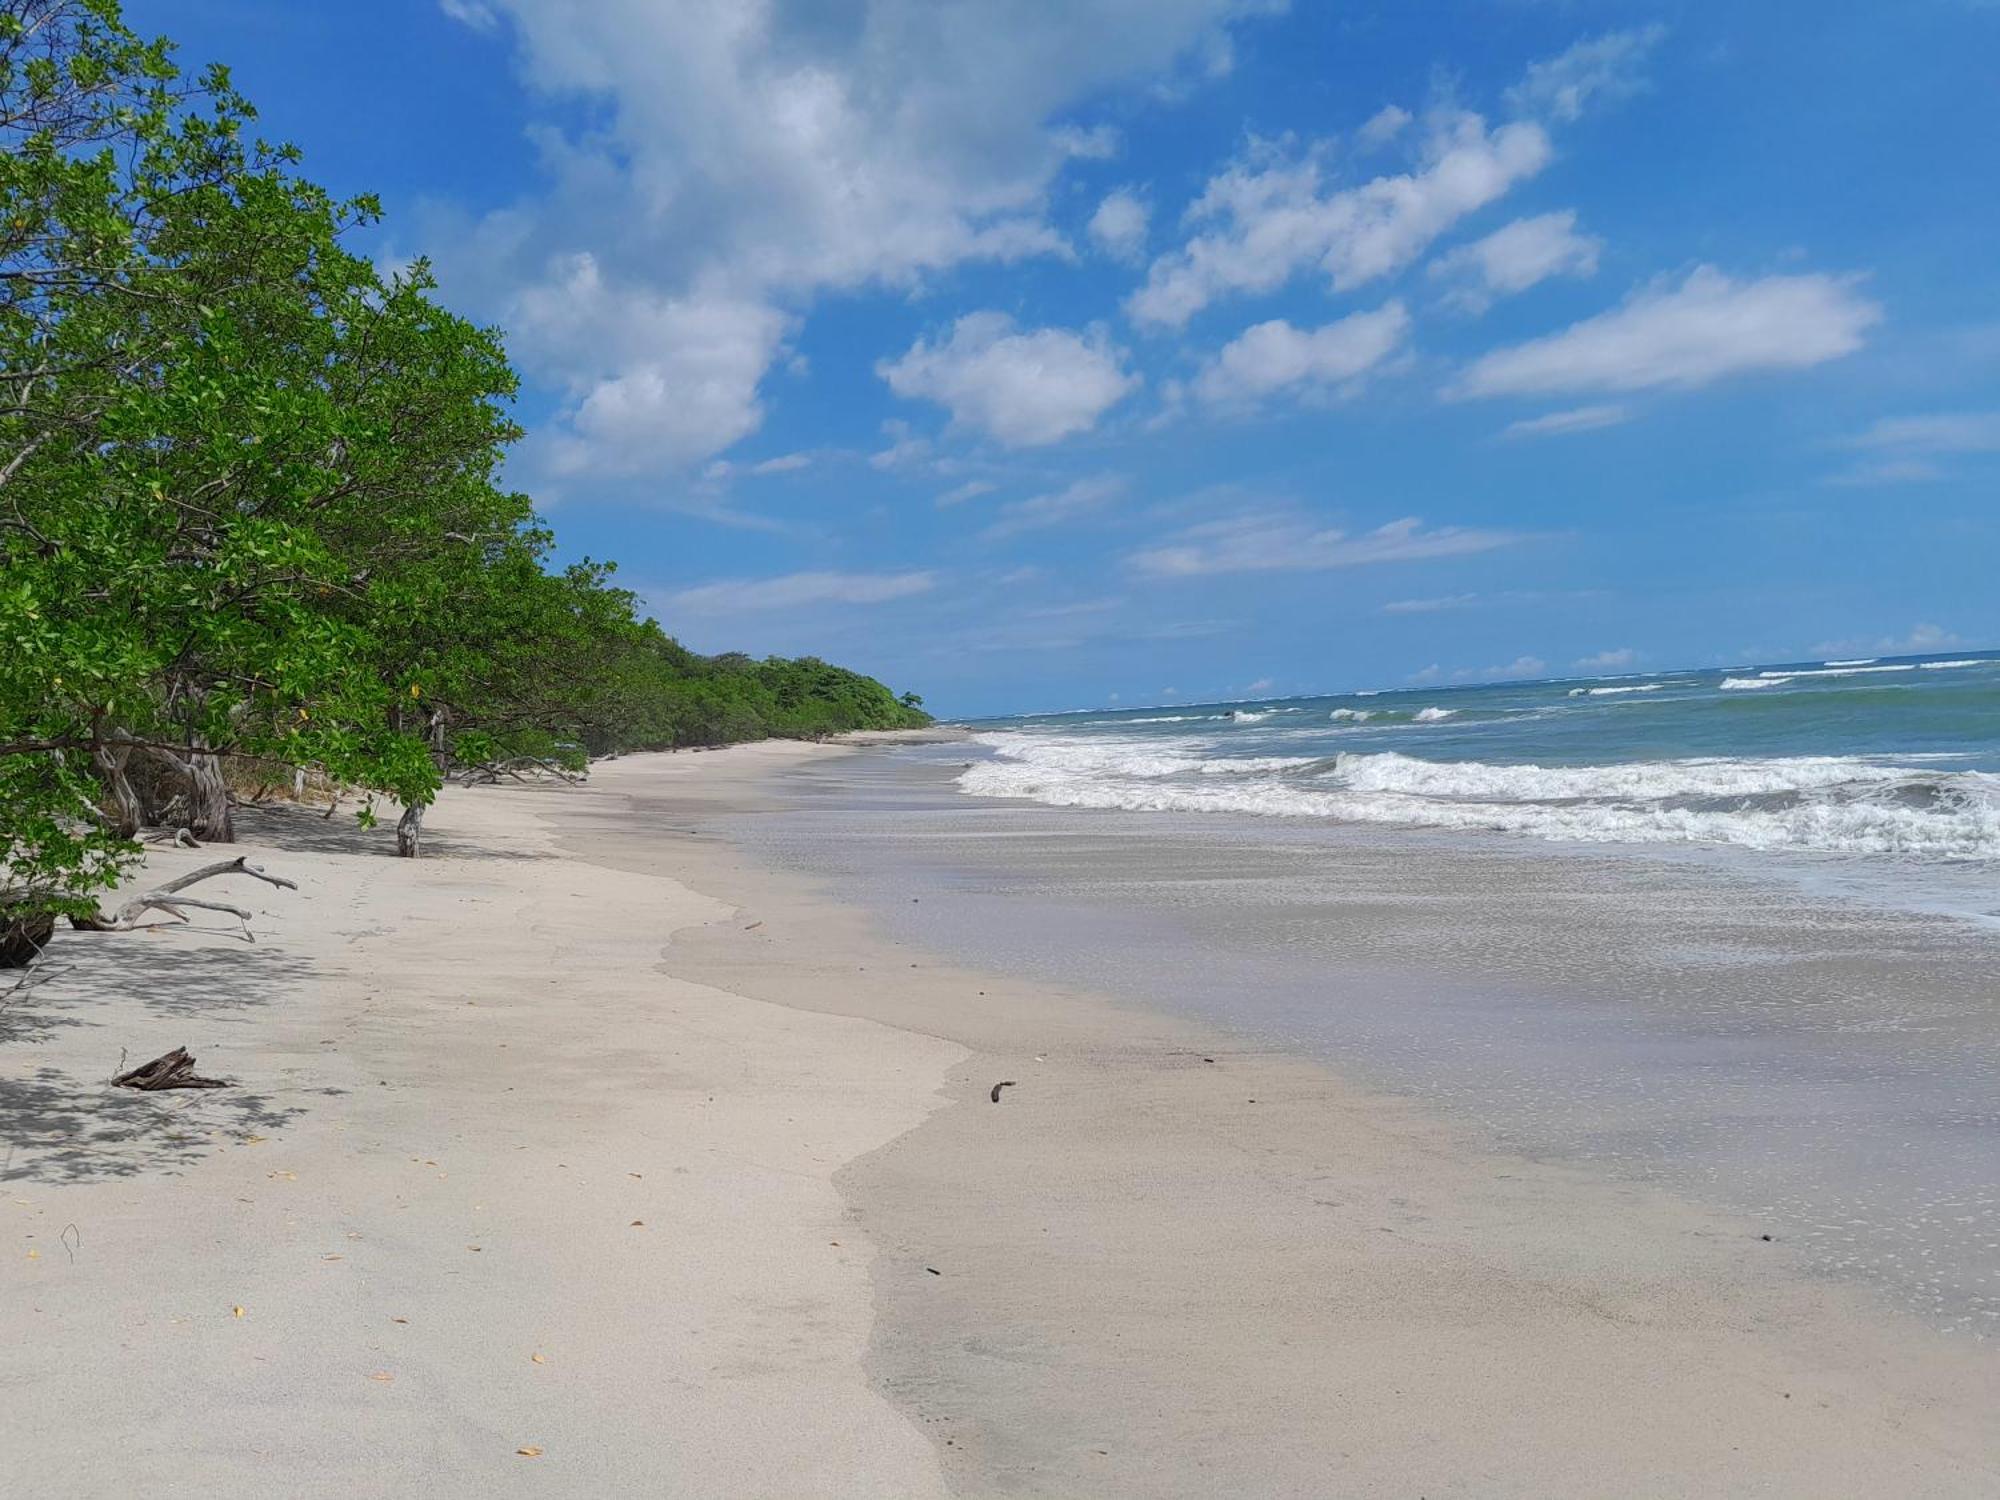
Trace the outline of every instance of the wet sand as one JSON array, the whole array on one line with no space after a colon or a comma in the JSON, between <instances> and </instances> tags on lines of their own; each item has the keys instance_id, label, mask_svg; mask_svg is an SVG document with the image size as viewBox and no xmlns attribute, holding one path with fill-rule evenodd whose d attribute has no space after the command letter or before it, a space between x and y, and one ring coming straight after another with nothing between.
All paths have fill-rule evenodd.
<instances>
[{"instance_id":1,"label":"wet sand","mask_svg":"<svg viewBox=\"0 0 2000 1500\"><path fill-rule=\"evenodd\" d=\"M1757 1224L1666 1191L1508 1152L1415 1098L1376 1090L1276 1047L1071 984L946 963L824 880L760 863L737 829L790 803L770 778L853 752L780 744L613 762L584 787L449 793L430 821L436 857L413 863L308 816L255 820L252 851L304 889L217 892L258 909L255 948L221 932L62 938L70 970L6 1016L0 1042L7 1260L0 1274L0 1397L9 1483L37 1496L463 1494L762 1496L1990 1495L2000 1484L1993 1355L1819 1276ZM142 1058L184 1042L233 1089L160 1099L105 1088L119 1048ZM162 872L205 857L162 850Z\"/></svg>"},{"instance_id":2,"label":"wet sand","mask_svg":"<svg viewBox=\"0 0 2000 1500\"><path fill-rule=\"evenodd\" d=\"M850 903L836 884L746 858L741 830L801 795L768 779L791 752L775 749L687 769L640 761L609 772L567 847L634 870L698 861L700 887L742 908L742 922L680 933L667 957L672 973L791 1006L861 1017L948 1041L968 1054L950 1076L951 1107L839 1174L852 1214L877 1247L871 1374L938 1445L954 1493L1060 1495L1980 1495L2000 1483L2000 1443L1989 1429L2000 1373L1989 1349L1939 1334L1866 1293L1816 1277L1762 1225L1668 1192L1506 1152L1406 1097L1389 1097L1275 1048L1073 987L949 964Z\"/></svg>"}]
</instances>

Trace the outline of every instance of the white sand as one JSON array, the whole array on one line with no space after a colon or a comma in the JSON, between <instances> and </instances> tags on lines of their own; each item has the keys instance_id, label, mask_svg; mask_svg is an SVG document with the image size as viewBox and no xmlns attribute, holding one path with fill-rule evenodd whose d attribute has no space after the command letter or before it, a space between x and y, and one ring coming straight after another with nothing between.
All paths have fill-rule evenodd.
<instances>
[{"instance_id":1,"label":"white sand","mask_svg":"<svg viewBox=\"0 0 2000 1500\"><path fill-rule=\"evenodd\" d=\"M368 854L244 848L303 887L291 894L236 878L204 889L258 909L257 946L193 933L62 936L52 958L73 963L0 1032L0 1113L8 1138L0 1196L0 1490L33 1497L542 1495L923 1496L942 1492L931 1444L864 1381L870 1258L830 1182L837 1168L918 1122L959 1049L867 1022L808 1014L661 977L658 954L674 927L728 919L729 910L667 880L619 875L551 856L530 795L447 793L432 819L437 857L402 862L333 825L287 818L279 835L369 848ZM124 1048L138 1061L183 1043L236 1089L140 1095L104 1086ZM209 855L155 853L154 868L175 873Z\"/></svg>"},{"instance_id":2,"label":"white sand","mask_svg":"<svg viewBox=\"0 0 2000 1500\"><path fill-rule=\"evenodd\" d=\"M211 935L63 936L57 960L76 962L0 1028L0 1122L9 1138L0 1193L0 1459L8 1493L69 1496L860 1495L1232 1496L1988 1495L2000 1492L1999 1380L1990 1350L1901 1322L1856 1294L1808 1281L1748 1226L1677 1199L1509 1158L1321 1070L1088 996L955 969L890 943L808 880L761 871L726 846L679 832L718 806L754 806L762 773L825 750L774 746L615 762L583 789L449 794L432 817L436 858L402 863L310 819L284 819L266 862L304 884L297 894L232 884L260 912L256 948ZM123 1047L142 1059L182 1042L239 1087L210 1094L137 1096L101 1086Z\"/></svg>"}]
</instances>

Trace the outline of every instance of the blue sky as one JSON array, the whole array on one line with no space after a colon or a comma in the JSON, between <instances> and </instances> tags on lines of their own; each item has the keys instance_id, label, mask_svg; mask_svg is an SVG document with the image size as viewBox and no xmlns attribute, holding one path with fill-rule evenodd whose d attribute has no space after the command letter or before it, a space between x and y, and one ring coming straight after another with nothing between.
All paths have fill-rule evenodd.
<instances>
[{"instance_id":1,"label":"blue sky","mask_svg":"<svg viewBox=\"0 0 2000 1500\"><path fill-rule=\"evenodd\" d=\"M611 556L670 630L698 649L825 654L967 714L2000 643L2000 204L1991 67L2000 54L2000 7L1963 0L1733 5L1540 0L1325 4L1263 0L590 0L348 0L336 7L251 0L142 0L129 17L180 42L185 63L220 60L328 187L381 194L389 217L365 248L387 263L429 255L455 308L500 326L527 381L510 480L534 494L572 555Z\"/></svg>"}]
</instances>

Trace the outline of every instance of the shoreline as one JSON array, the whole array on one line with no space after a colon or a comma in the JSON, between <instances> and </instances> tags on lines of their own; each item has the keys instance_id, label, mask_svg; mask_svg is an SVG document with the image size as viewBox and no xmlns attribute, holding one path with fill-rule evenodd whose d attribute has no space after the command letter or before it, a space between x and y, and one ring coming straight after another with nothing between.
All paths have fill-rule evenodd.
<instances>
[{"instance_id":1,"label":"shoreline","mask_svg":"<svg viewBox=\"0 0 2000 1500\"><path fill-rule=\"evenodd\" d=\"M702 831L707 887L760 922L682 932L667 955L672 972L781 1003L873 1019L965 1047L946 1108L840 1174L855 1213L879 1242L872 1368L880 1384L938 1439L955 1492L1065 1495L1408 1493L1977 1493L2000 1471L1980 1413L2000 1391L1991 1355L1904 1320L1859 1292L1810 1278L1752 1222L1658 1191L1499 1153L1408 1100L1363 1089L1301 1058L1080 989L958 967L881 931L821 880L772 869L739 847L717 861L704 813L758 808L763 770L747 757L696 785L635 769L604 784L630 800L588 832L594 859L669 862L688 846L616 835L657 818ZM1014 1079L996 1107L987 1090Z\"/></svg>"},{"instance_id":2,"label":"shoreline","mask_svg":"<svg viewBox=\"0 0 2000 1500\"><path fill-rule=\"evenodd\" d=\"M5 1159L14 1260L0 1292L31 1309L0 1358L19 1468L45 1496L99 1495L139 1466L206 1495L505 1492L841 1495L1982 1494L1996 1483L1994 1359L1800 1272L1754 1225L1659 1192L1497 1153L1412 1102L1359 1088L1322 1066L1080 989L956 967L889 936L822 882L768 868L703 825L722 809L754 816L772 771L847 749L771 742L699 756L623 757L582 787L453 791L427 826L437 859L388 859L386 837L283 816L261 858L304 890L255 894L258 946L200 934L62 938L80 969L37 994L34 1046L0 1046L0 1108L44 1129ZM164 1101L100 1088L116 1043L140 1058L182 1042L238 1088ZM155 872L205 857L161 850Z\"/></svg>"}]
</instances>

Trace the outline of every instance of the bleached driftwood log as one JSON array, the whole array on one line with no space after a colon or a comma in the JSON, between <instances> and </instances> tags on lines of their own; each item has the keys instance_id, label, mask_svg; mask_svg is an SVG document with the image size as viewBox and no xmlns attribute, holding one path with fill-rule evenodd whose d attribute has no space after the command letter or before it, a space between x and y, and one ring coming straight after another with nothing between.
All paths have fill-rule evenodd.
<instances>
[{"instance_id":1,"label":"bleached driftwood log","mask_svg":"<svg viewBox=\"0 0 2000 1500\"><path fill-rule=\"evenodd\" d=\"M245 940L255 942L249 926L253 913L236 905L188 897L180 893L202 881L228 874L244 874L282 888L297 890L297 882L270 874L243 856L209 865L130 898L109 916L101 911L90 917L72 918L72 925L83 930L103 932L131 931L148 912L157 909L186 922L186 909L221 911L236 916L243 925Z\"/></svg>"}]
</instances>

